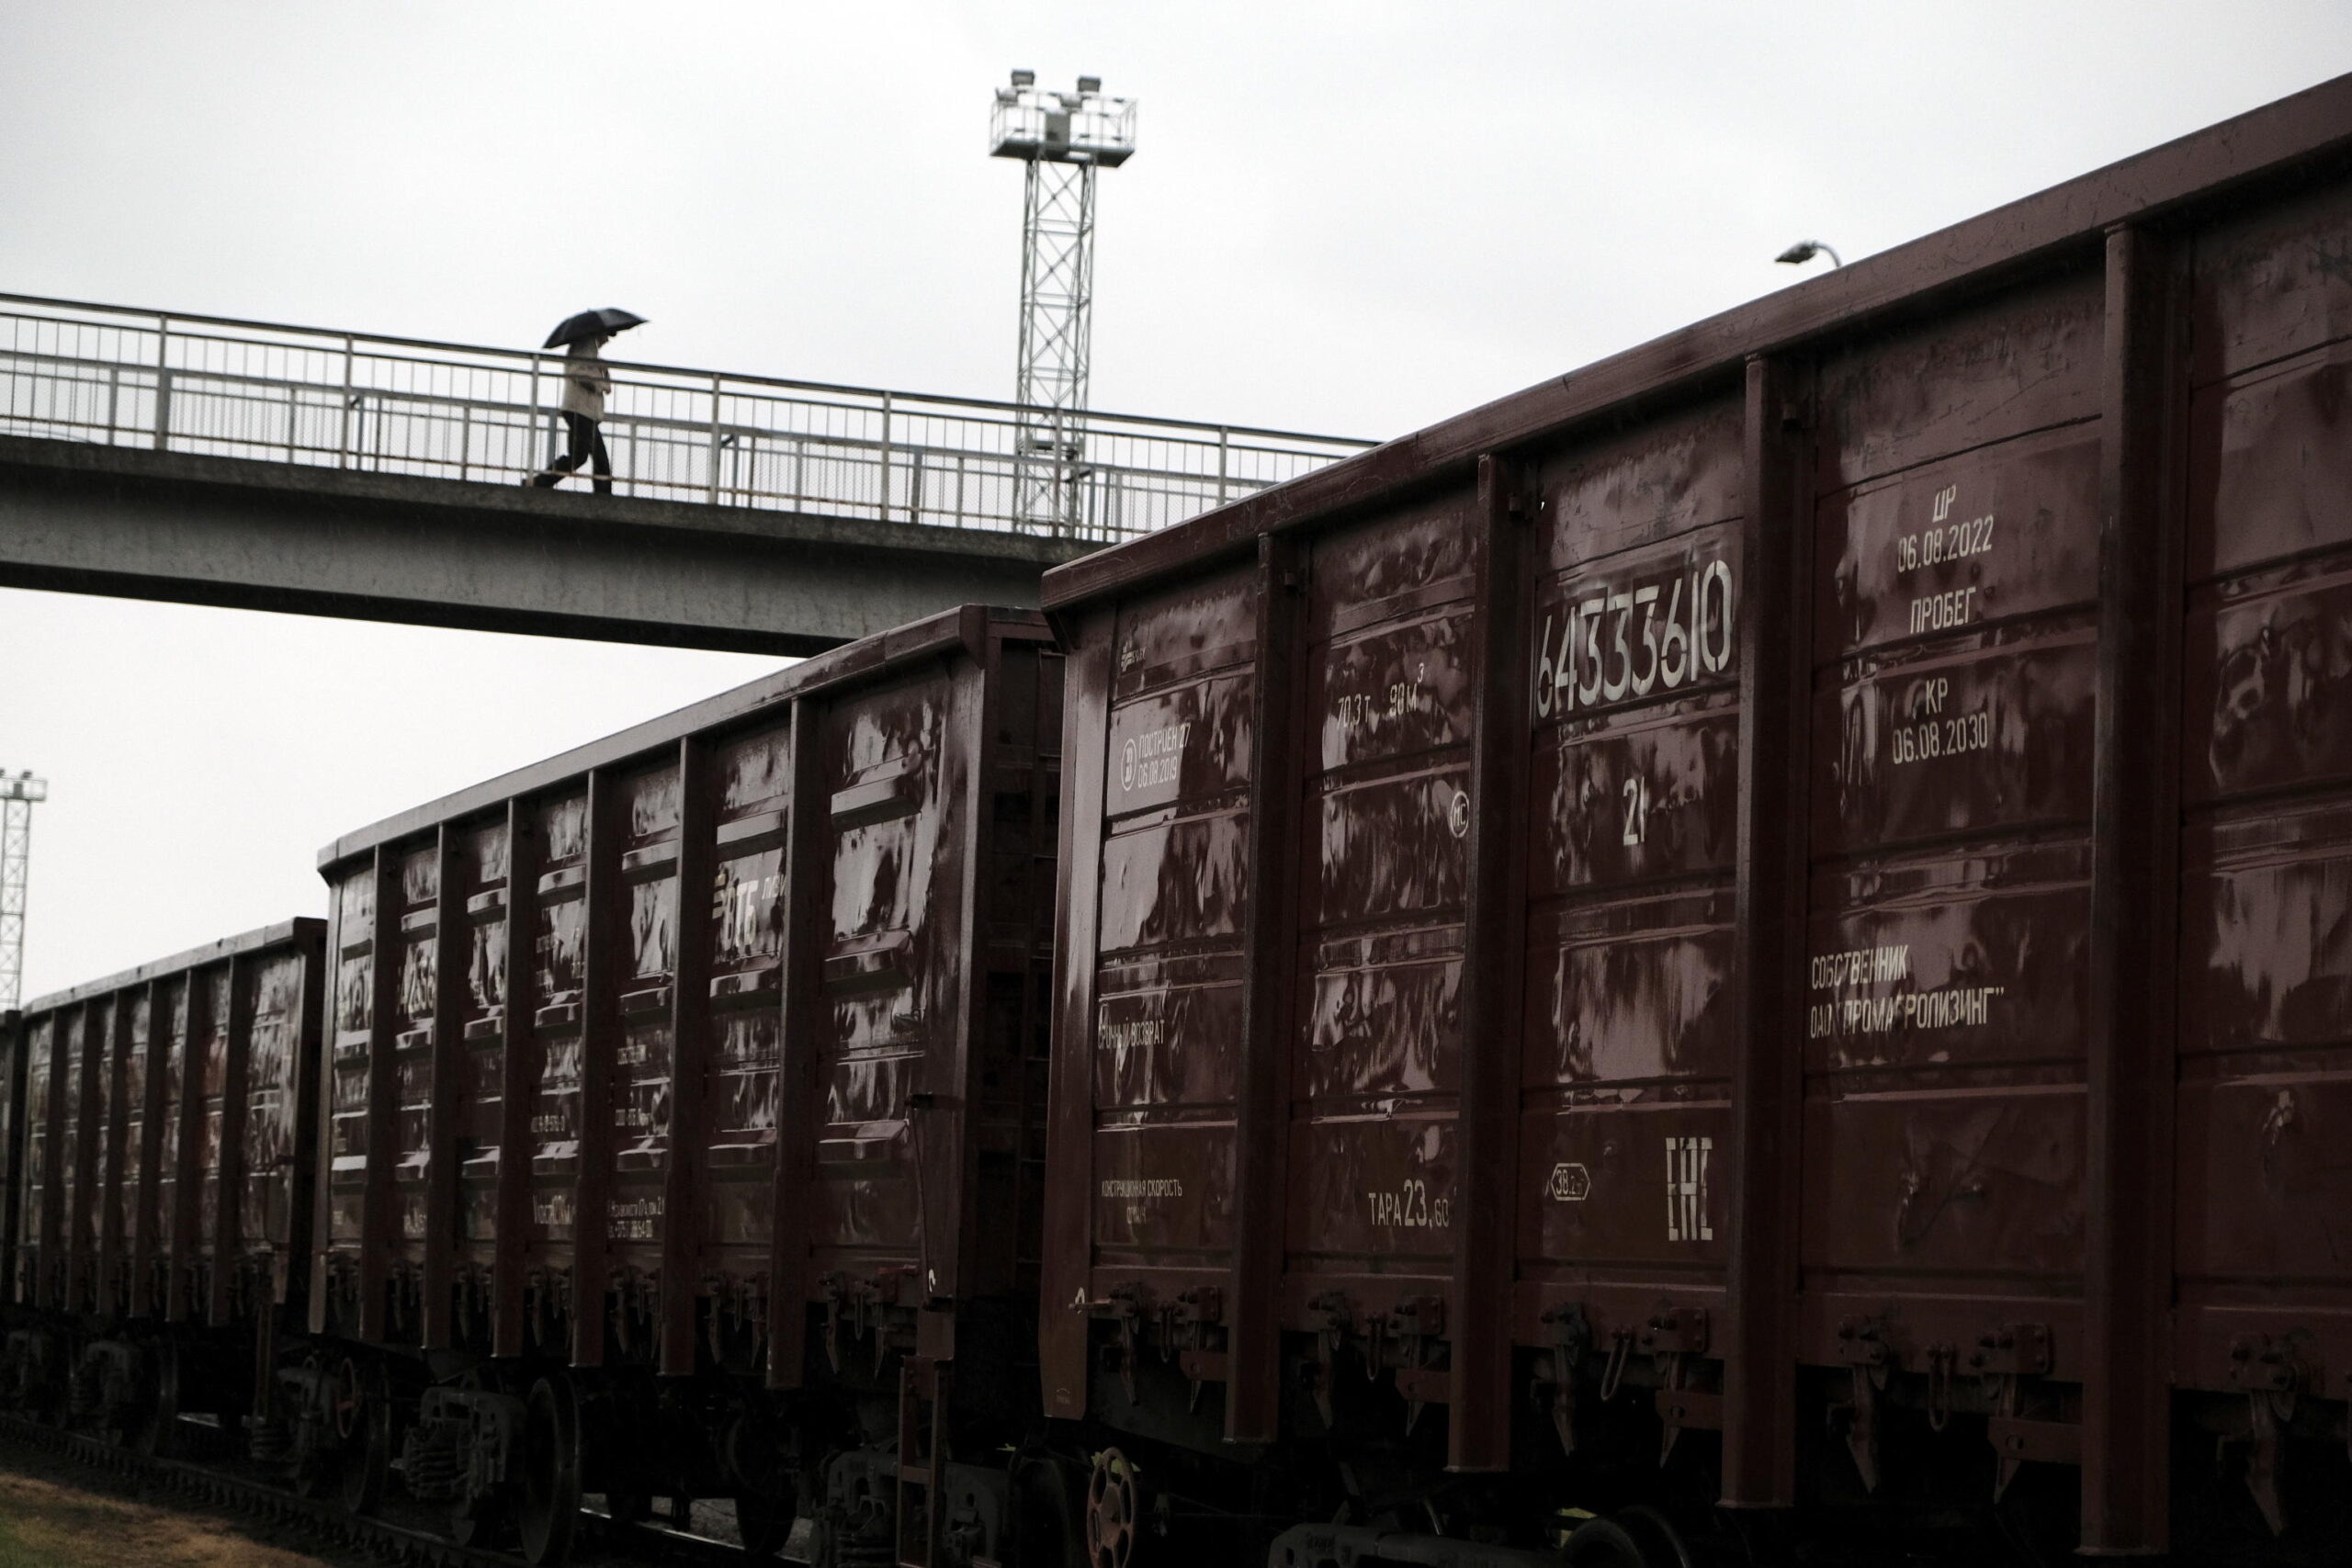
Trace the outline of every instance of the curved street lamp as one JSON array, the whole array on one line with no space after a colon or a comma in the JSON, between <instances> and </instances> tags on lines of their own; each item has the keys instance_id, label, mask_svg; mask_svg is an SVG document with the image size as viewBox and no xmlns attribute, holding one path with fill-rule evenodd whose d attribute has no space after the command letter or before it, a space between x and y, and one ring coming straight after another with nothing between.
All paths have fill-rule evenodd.
<instances>
[{"instance_id":1,"label":"curved street lamp","mask_svg":"<svg viewBox=\"0 0 2352 1568\"><path fill-rule=\"evenodd\" d=\"M1824 243L1813 240L1805 240L1793 244L1774 259L1780 264L1799 265L1809 261L1818 254L1827 254L1834 268L1842 265L1842 262L1835 249Z\"/></svg>"}]
</instances>

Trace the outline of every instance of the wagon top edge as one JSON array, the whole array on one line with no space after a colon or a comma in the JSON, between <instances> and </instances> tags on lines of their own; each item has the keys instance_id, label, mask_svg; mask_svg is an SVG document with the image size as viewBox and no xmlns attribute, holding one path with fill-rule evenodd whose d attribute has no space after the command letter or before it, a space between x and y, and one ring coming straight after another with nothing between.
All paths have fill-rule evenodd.
<instances>
[{"instance_id":1,"label":"wagon top edge","mask_svg":"<svg viewBox=\"0 0 2352 1568\"><path fill-rule=\"evenodd\" d=\"M967 604L806 659L794 665L556 755L437 798L338 838L318 852L321 874L385 844L458 818L467 818L515 797L535 795L571 779L639 758L694 735L721 729L784 703L889 674L905 666L958 649L976 659L983 657L987 638L1044 642L1052 637L1046 620L1037 611Z\"/></svg>"},{"instance_id":2,"label":"wagon top edge","mask_svg":"<svg viewBox=\"0 0 2352 1568\"><path fill-rule=\"evenodd\" d=\"M2220 200L2251 185L2291 175L2352 150L2352 74L2346 74L1636 345L1157 533L1047 570L1041 601L1047 613L1061 613L1250 549L1256 538L1393 498L1468 470L1480 457L1550 437L1611 410L1735 381L1746 361L1997 287L2002 281L2095 244L2118 225L2155 222Z\"/></svg>"},{"instance_id":3,"label":"wagon top edge","mask_svg":"<svg viewBox=\"0 0 2352 1568\"><path fill-rule=\"evenodd\" d=\"M41 1015L242 956L288 946L323 946L326 921L305 915L219 940L101 978L26 1001L17 1021L28 1027Z\"/></svg>"}]
</instances>

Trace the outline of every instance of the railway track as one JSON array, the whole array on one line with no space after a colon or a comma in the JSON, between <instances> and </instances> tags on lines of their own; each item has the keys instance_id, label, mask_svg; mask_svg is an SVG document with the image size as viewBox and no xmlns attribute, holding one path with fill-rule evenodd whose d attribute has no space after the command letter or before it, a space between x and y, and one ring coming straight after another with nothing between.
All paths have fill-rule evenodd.
<instances>
[{"instance_id":1,"label":"railway track","mask_svg":"<svg viewBox=\"0 0 2352 1568\"><path fill-rule=\"evenodd\" d=\"M458 1545L435 1531L434 1508L404 1499L389 1499L379 1515L353 1517L331 1500L305 1498L232 1458L161 1458L20 1416L0 1415L0 1452L30 1450L62 1458L86 1471L132 1478L155 1490L304 1531L324 1547L366 1552L382 1561L424 1568L520 1568L525 1560L517 1553ZM743 1568L756 1560L733 1544L651 1525L622 1523L593 1509L583 1509L571 1568ZM199 1443L209 1429L191 1425L187 1432Z\"/></svg>"}]
</instances>

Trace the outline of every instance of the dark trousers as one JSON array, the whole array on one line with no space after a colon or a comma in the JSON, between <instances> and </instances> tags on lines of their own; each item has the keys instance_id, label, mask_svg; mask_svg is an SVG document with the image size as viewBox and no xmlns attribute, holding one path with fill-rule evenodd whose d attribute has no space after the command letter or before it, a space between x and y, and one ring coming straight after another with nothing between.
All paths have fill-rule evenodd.
<instances>
[{"instance_id":1,"label":"dark trousers","mask_svg":"<svg viewBox=\"0 0 2352 1568\"><path fill-rule=\"evenodd\" d=\"M593 464L594 491L601 494L612 494L611 465L597 421L568 411L564 414L569 434L569 452L563 457L550 461L548 470L537 475L531 482L538 488L552 488L585 463Z\"/></svg>"}]
</instances>

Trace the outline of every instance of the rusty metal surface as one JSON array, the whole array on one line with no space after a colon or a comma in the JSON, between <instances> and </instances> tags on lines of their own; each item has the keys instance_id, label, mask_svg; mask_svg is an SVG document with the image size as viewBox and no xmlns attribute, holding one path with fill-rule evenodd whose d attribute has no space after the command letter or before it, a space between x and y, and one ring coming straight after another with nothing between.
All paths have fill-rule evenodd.
<instances>
[{"instance_id":1,"label":"rusty metal surface","mask_svg":"<svg viewBox=\"0 0 2352 1568\"><path fill-rule=\"evenodd\" d=\"M2352 192L2337 185L2238 219L2197 238L2189 288L2197 353L2188 413L2187 606L2182 662L2179 1063L2175 1235L2179 1300L2172 1353L2177 1378L2206 1388L2236 1389L2245 1368L2289 1347L2290 1387L2340 1393L2352 1369L2352 1276L2338 1241L2346 1187L2338 1147L2352 1066L2344 1021L2352 988L2351 739L2341 672L2352 668L2352 516L2346 396L2352 378Z\"/></svg>"},{"instance_id":2,"label":"rusty metal surface","mask_svg":"<svg viewBox=\"0 0 2352 1568\"><path fill-rule=\"evenodd\" d=\"M1246 1015L1242 933L1249 919L1246 788L1254 776L1261 574L1250 568L1128 604L1080 656L1099 681L1073 698L1072 740L1091 747L1085 789L1096 815L1082 829L1095 923L1067 959L1054 1159L1066 1174L1074 1161L1082 1180L1055 1183L1057 1197L1086 1207L1083 1222L1056 1226L1057 1245L1080 1244L1080 1258L1061 1255L1046 1321L1062 1331L1046 1348L1047 1408L1078 1416L1086 1404L1085 1310L1121 1281L1091 1267L1095 1250L1177 1292L1232 1269L1237 1241L1237 1159ZM1263 1336L1247 1353L1256 1400L1241 1399L1242 1436L1271 1430L1274 1343ZM1260 1125L1272 1122L1280 1151L1280 1066L1259 1080ZM1275 1271L1261 1267L1251 1286L1270 1308ZM1073 992L1085 1017L1075 1038ZM1267 1251L1281 1247L1278 1216ZM1279 1040L1270 1021L1258 1031Z\"/></svg>"},{"instance_id":3,"label":"rusty metal surface","mask_svg":"<svg viewBox=\"0 0 2352 1568\"><path fill-rule=\"evenodd\" d=\"M1300 831L1289 848L1302 896L1296 966L1288 980L1314 1030L1294 1043L1285 1303L1322 1296L1349 1319L1385 1317L1418 1296L1451 1302L1461 1070L1463 963L1476 638L1474 589L1483 538L1470 508L1456 502L1317 537L1308 554Z\"/></svg>"},{"instance_id":4,"label":"rusty metal surface","mask_svg":"<svg viewBox=\"0 0 2352 1568\"><path fill-rule=\"evenodd\" d=\"M705 1326L749 1324L776 1290L775 1314L912 1307L1034 1289L1044 1097L1017 1087L1043 1071L1044 1031L1023 1023L1046 972L1051 794L1061 692L1044 626L1028 613L967 609L847 649L346 837L321 856L338 909L337 1164L326 1187L328 1322L399 1342L549 1348L560 1330L575 1364L648 1359L668 1373L694 1371ZM786 1012L796 964L809 980L808 1006ZM805 1075L813 1092L792 1103L785 1080Z\"/></svg>"},{"instance_id":5,"label":"rusty metal surface","mask_svg":"<svg viewBox=\"0 0 2352 1568\"><path fill-rule=\"evenodd\" d=\"M0 1303L15 1299L14 1280L17 1270L17 1239L24 1217L25 1096L28 1036L20 1012L13 1009L0 1014Z\"/></svg>"},{"instance_id":6,"label":"rusty metal surface","mask_svg":"<svg viewBox=\"0 0 2352 1568\"><path fill-rule=\"evenodd\" d=\"M1522 1029L1527 874L1517 826L1523 817L1530 736L1511 716L1529 704L1530 529L1544 511L1542 497L1520 466L1489 457L1480 463L1476 491L1477 557L1475 616L1479 624L1468 810L1461 1028L1464 1040L1520 1040ZM1513 1290L1521 1105L1520 1053L1464 1051L1456 1145L1460 1168L1453 1201L1450 1376L1446 1387L1449 1470L1459 1472L1508 1471L1514 1401ZM1409 1309L1417 1326L1424 1314L1418 1302Z\"/></svg>"},{"instance_id":7,"label":"rusty metal surface","mask_svg":"<svg viewBox=\"0 0 2352 1568\"><path fill-rule=\"evenodd\" d=\"M1812 664L1804 640L1806 586L1815 569L1810 529L1815 482L1807 455L1811 367L1757 358L1747 367L1742 403L1738 554L1748 570L1740 648L1739 776L1733 872L1731 1138L1724 1152L1723 1177L1729 1181L1723 1335L1723 1503L1736 1509L1785 1508L1797 1499L1796 1356L1803 1174L1803 1056L1799 1044L1810 834L1799 829L1815 761L1805 716L1811 705Z\"/></svg>"},{"instance_id":8,"label":"rusty metal surface","mask_svg":"<svg viewBox=\"0 0 2352 1568\"><path fill-rule=\"evenodd\" d=\"M1736 401L1713 400L1626 436L1547 454L1541 468L1547 504L1539 534L1529 823L1529 995L1521 1076L1526 1132L1518 1184L1521 1339L1539 1340L1542 1314L1573 1304L1604 1342L1663 1307L1711 1303L1721 1289L1728 1189L1713 1162L1728 1150L1728 1077L1732 1069L1731 896L1738 794L1741 422Z\"/></svg>"},{"instance_id":9,"label":"rusty metal surface","mask_svg":"<svg viewBox=\"0 0 2352 1568\"><path fill-rule=\"evenodd\" d=\"M2084 1267L2083 1545L2099 1552L2152 1552L2169 1545L2171 1296L2177 986L2147 984L2149 976L2178 974L2180 655L2183 637L2182 513L2187 396L2186 252L2147 231L2123 230L2109 236L2102 400L2100 649L2095 741L2092 904L2086 1002L2086 1254Z\"/></svg>"},{"instance_id":10,"label":"rusty metal surface","mask_svg":"<svg viewBox=\"0 0 2352 1568\"><path fill-rule=\"evenodd\" d=\"M40 1304L45 1281L51 1197L57 1185L51 1173L57 1021L51 1017L23 1021L22 1032L26 1061L26 1128L20 1176L17 1256L10 1259L10 1299L25 1304Z\"/></svg>"},{"instance_id":11,"label":"rusty metal surface","mask_svg":"<svg viewBox=\"0 0 2352 1568\"><path fill-rule=\"evenodd\" d=\"M1412 1411L1444 1402L1454 1468L1543 1464L1475 1413L1490 1279L1521 1357L1640 1351L1656 1364L1664 1427L1725 1426L1725 1501L1769 1507L1797 1499L1800 1434L1832 1420L1847 1488L1892 1474L1884 1398L1949 1414L1952 1368L1979 1357L2004 1484L2019 1460L2082 1466L2084 1544L2105 1552L2165 1547L2168 1401L2261 1390L2340 1402L2352 1385L2352 1306L2336 1133L2352 1124L2352 180L2316 153L2352 134L2350 81L2143 159L2177 191L2099 175L1837 282L1763 304L1049 578L1046 599L1071 651L1071 773L1044 1361L1047 1408L1167 1436L1182 1414L1139 1408L1130 1365L1151 1347L1224 1392L1227 1438L1317 1437L1314 1401L1272 1395L1278 1347L1312 1394L1343 1346ZM1478 650L1511 647L1510 598L1476 590L1493 534L1471 464L1531 476L1524 701L1495 712ZM1487 1273L1461 1207L1498 1178L1464 1166L1472 1071L1497 1035L1512 1040L1510 1268ZM1501 811L1516 889L1466 937L1484 809ZM2256 1410L2248 1438L2255 1503L2277 1519L2278 1423ZM2263 184L2229 137L2302 125ZM2163 220L2109 236L2080 218L2103 203ZM1518 965L1512 1024L1475 988ZM1473 756L1508 771L1510 788L1473 786Z\"/></svg>"},{"instance_id":12,"label":"rusty metal surface","mask_svg":"<svg viewBox=\"0 0 2352 1568\"><path fill-rule=\"evenodd\" d=\"M1815 561L1813 871L1806 998L1804 1292L1810 1298L1868 1300L1912 1364L1934 1343L1967 1340L2028 1306L1946 1306L1945 1298L2075 1295L2085 1246L2083 1060L2098 541L2097 434L2080 427L2099 399L2100 293L2096 277L2033 290L1825 358L1820 372ZM1835 1361L1820 1332L1851 1310L1827 1304L1814 1315L1807 1359Z\"/></svg>"},{"instance_id":13,"label":"rusty metal surface","mask_svg":"<svg viewBox=\"0 0 2352 1568\"><path fill-rule=\"evenodd\" d=\"M298 1118L308 1099L307 1056L314 1046L324 923L306 919L243 934L29 1003L24 1011L25 1136L18 1198L19 1244L12 1299L55 1308L146 1316L217 1318L231 1311L232 1289L257 1280L251 1301L281 1300L307 1237L293 1211L297 1193L308 1193L310 1142ZM222 1198L223 1130L238 1141L226 1168L238 1190ZM233 1060L241 1104L226 1102Z\"/></svg>"}]
</instances>

